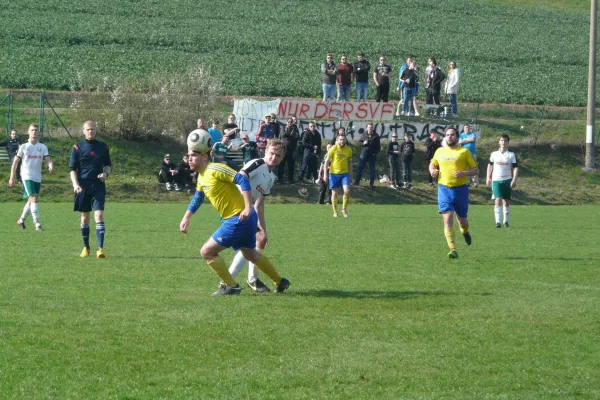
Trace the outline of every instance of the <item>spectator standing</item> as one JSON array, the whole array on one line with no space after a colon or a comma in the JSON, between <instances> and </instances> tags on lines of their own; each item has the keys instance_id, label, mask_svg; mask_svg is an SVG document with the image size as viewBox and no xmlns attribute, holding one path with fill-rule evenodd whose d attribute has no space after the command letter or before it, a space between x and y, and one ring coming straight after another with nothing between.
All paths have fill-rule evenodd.
<instances>
[{"instance_id":1,"label":"spectator standing","mask_svg":"<svg viewBox=\"0 0 600 400\"><path fill-rule=\"evenodd\" d=\"M273 124L274 128L274 137L275 139L279 139L280 137L281 127L278 121L277 122L277 117L275 113L270 113L271 117L271 123ZM277 169L277 167L274 168Z\"/></svg>"},{"instance_id":2,"label":"spectator standing","mask_svg":"<svg viewBox=\"0 0 600 400\"><path fill-rule=\"evenodd\" d=\"M332 143L327 143L326 148L327 152L324 157L319 169L317 181L319 186L319 199L317 204L331 204L331 190L327 182L326 177L329 173L328 167L326 168L328 156L329 151L333 145Z\"/></svg>"},{"instance_id":3,"label":"spectator standing","mask_svg":"<svg viewBox=\"0 0 600 400\"><path fill-rule=\"evenodd\" d=\"M228 117L227 124L226 122L223 126L223 132L224 136L228 136L230 140L231 139L235 139L236 136L239 132L240 131L237 124L236 123L236 118L235 114L230 114Z\"/></svg>"},{"instance_id":4,"label":"spectator standing","mask_svg":"<svg viewBox=\"0 0 600 400\"><path fill-rule=\"evenodd\" d=\"M272 122L272 114L268 114L264 116L264 120L259 126L256 137L256 141L259 154L259 158L263 158L264 156L268 140L275 138L275 126Z\"/></svg>"},{"instance_id":5,"label":"spectator standing","mask_svg":"<svg viewBox=\"0 0 600 400\"><path fill-rule=\"evenodd\" d=\"M353 71L354 79L356 83L356 101L359 102L361 101L366 102L368 101L368 84L370 73L370 63L366 60L363 52L359 52L357 56L357 60L353 66Z\"/></svg>"},{"instance_id":6,"label":"spectator standing","mask_svg":"<svg viewBox=\"0 0 600 400\"><path fill-rule=\"evenodd\" d=\"M222 135L221 131L218 129L220 125L220 124L219 120L215 118L212 123L212 127L208 129L209 134L211 135L212 143L214 144L220 141L221 141Z\"/></svg>"},{"instance_id":7,"label":"spectator standing","mask_svg":"<svg viewBox=\"0 0 600 400\"><path fill-rule=\"evenodd\" d=\"M386 60L384 56L380 56L379 60L379 64L375 68L373 74L373 79L375 84L377 88L376 97L376 101L379 102L383 101L383 102L387 103L389 94L390 84L390 75L392 71L392 67L390 65L386 64Z\"/></svg>"},{"instance_id":8,"label":"spectator standing","mask_svg":"<svg viewBox=\"0 0 600 400\"><path fill-rule=\"evenodd\" d=\"M171 160L171 155L166 153L160 165L158 175L158 182L165 185L168 192L174 189L177 191L181 191L182 189L179 185L177 180L175 176L178 174L178 170L177 166Z\"/></svg>"},{"instance_id":9,"label":"spectator standing","mask_svg":"<svg viewBox=\"0 0 600 400\"><path fill-rule=\"evenodd\" d=\"M367 131L362 134L357 144L361 151L354 184L358 186L366 163L369 163L369 170L370 188L374 187L376 172L376 155L381 151L380 136L374 131L374 127L373 123L367 123Z\"/></svg>"},{"instance_id":10,"label":"spectator standing","mask_svg":"<svg viewBox=\"0 0 600 400\"><path fill-rule=\"evenodd\" d=\"M440 105L440 100L439 98L441 90L441 85L442 81L446 78L444 74L441 70L437 65L435 58L431 57L431 63L430 65L431 69L428 78L428 83L427 104L431 104Z\"/></svg>"},{"instance_id":11,"label":"spectator standing","mask_svg":"<svg viewBox=\"0 0 600 400\"><path fill-rule=\"evenodd\" d=\"M486 183L488 187L492 186L493 196L495 200L495 209L494 209L496 228L501 228L500 218L503 210L504 222L504 227L509 228L509 211L511 200L512 190L516 185L518 173L518 165L516 155L512 152L508 151L509 137L507 134L502 134L499 140L500 149L491 153L487 171L487 178Z\"/></svg>"},{"instance_id":12,"label":"spectator standing","mask_svg":"<svg viewBox=\"0 0 600 400\"><path fill-rule=\"evenodd\" d=\"M398 77L398 84L396 88L396 93L397 91L400 95L400 99L397 105L396 114L396 116L400 116L403 108L404 97L403 96L403 90L404 82L402 78L402 74L404 70L408 68L408 64L409 64L412 58L411 57L407 57L406 62L405 64L401 65L399 70Z\"/></svg>"},{"instance_id":13,"label":"spectator standing","mask_svg":"<svg viewBox=\"0 0 600 400\"><path fill-rule=\"evenodd\" d=\"M281 183L283 181L284 171L287 164L288 180L289 183L293 183L294 179L295 160L296 150L300 136L298 128L294 123L293 118L289 118L283 132L282 139L283 144L285 147L285 153L282 162L279 164L278 179Z\"/></svg>"},{"instance_id":14,"label":"spectator standing","mask_svg":"<svg viewBox=\"0 0 600 400\"><path fill-rule=\"evenodd\" d=\"M402 73L400 78L403 82L403 115L413 116L415 115L414 98L418 81L418 76L415 69L415 65L414 61L410 58L408 68L405 68Z\"/></svg>"},{"instance_id":15,"label":"spectator standing","mask_svg":"<svg viewBox=\"0 0 600 400\"><path fill-rule=\"evenodd\" d=\"M399 189L400 185L400 167L399 163L400 145L398 141L398 137L397 133L393 133L391 139L388 143L387 148L388 160L390 168L390 174L391 186L395 189Z\"/></svg>"},{"instance_id":16,"label":"spectator standing","mask_svg":"<svg viewBox=\"0 0 600 400\"><path fill-rule=\"evenodd\" d=\"M410 134L405 133L404 137L404 141L400 147L400 155L402 163L403 169L403 184L404 188L410 189L412 186L412 168L413 156L415 149L414 143Z\"/></svg>"},{"instance_id":17,"label":"spectator standing","mask_svg":"<svg viewBox=\"0 0 600 400\"><path fill-rule=\"evenodd\" d=\"M455 118L457 114L457 94L459 86L460 76L460 70L458 69L455 61L449 61L449 69L447 79L445 83L445 91L448 96L452 109L452 113Z\"/></svg>"},{"instance_id":18,"label":"spectator standing","mask_svg":"<svg viewBox=\"0 0 600 400\"><path fill-rule=\"evenodd\" d=\"M241 136L243 143L240 148L243 152L243 160L244 164L255 158L259 158L258 155L257 145L256 142L250 141L248 135L243 132Z\"/></svg>"},{"instance_id":19,"label":"spectator standing","mask_svg":"<svg viewBox=\"0 0 600 400\"><path fill-rule=\"evenodd\" d=\"M428 175L429 185L432 186L434 185L433 181L434 177L429 173L429 165L434 156L436 151L441 147L441 142L436 131L431 129L429 136L425 141L426 149L425 155L426 167L428 171Z\"/></svg>"},{"instance_id":20,"label":"spectator standing","mask_svg":"<svg viewBox=\"0 0 600 400\"><path fill-rule=\"evenodd\" d=\"M337 87L338 91L337 100L339 102L346 101L350 101L350 94L351 86L353 78L353 66L348 63L348 57L345 55L341 55L341 62L337 65L338 73L336 80Z\"/></svg>"},{"instance_id":21,"label":"spectator standing","mask_svg":"<svg viewBox=\"0 0 600 400\"><path fill-rule=\"evenodd\" d=\"M458 144L463 147L469 150L475 161L477 161L476 149L476 145L477 137L476 132L471 131L469 124L464 124L463 131L460 135ZM478 173L477 175L473 175L468 178L469 183L473 183L474 187L478 187L479 180Z\"/></svg>"},{"instance_id":22,"label":"spectator standing","mask_svg":"<svg viewBox=\"0 0 600 400\"><path fill-rule=\"evenodd\" d=\"M338 72L337 67L334 61L332 53L328 53L326 61L322 63L321 69L322 75L322 79L323 101L335 102L335 95L336 81Z\"/></svg>"},{"instance_id":23,"label":"spectator standing","mask_svg":"<svg viewBox=\"0 0 600 400\"><path fill-rule=\"evenodd\" d=\"M322 143L321 139L321 135L316 128L316 122L312 120L309 124L308 129L303 132L300 139L300 145L303 150L302 166L300 173L299 180L303 181L305 174L309 182L316 180L318 176L317 167L317 162Z\"/></svg>"},{"instance_id":24,"label":"spectator standing","mask_svg":"<svg viewBox=\"0 0 600 400\"><path fill-rule=\"evenodd\" d=\"M10 138L0 142L0 147L6 147L10 160L10 165L12 166L14 159L17 154L19 147L21 144L20 140L18 137L18 132L15 128L10 131ZM18 182L21 182L21 176L20 172L21 168L21 163L18 163L16 171L16 174Z\"/></svg>"}]
</instances>

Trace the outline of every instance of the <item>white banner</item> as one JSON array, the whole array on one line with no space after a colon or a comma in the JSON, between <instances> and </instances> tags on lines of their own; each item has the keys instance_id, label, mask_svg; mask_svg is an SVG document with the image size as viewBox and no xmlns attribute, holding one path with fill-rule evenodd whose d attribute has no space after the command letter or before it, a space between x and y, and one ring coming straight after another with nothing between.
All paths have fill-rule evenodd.
<instances>
[{"instance_id":1,"label":"white banner","mask_svg":"<svg viewBox=\"0 0 600 400\"><path fill-rule=\"evenodd\" d=\"M235 99L234 102L233 114L235 114L237 119L248 117L257 118L262 120L266 114L273 113L277 115L281 101L281 99L277 99L269 101L259 101L252 99Z\"/></svg>"}]
</instances>

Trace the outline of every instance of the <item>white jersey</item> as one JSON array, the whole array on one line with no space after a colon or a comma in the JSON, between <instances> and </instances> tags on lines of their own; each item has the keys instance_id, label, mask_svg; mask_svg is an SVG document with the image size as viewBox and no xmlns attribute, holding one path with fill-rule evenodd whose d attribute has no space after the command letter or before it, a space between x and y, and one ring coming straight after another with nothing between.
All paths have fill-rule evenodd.
<instances>
[{"instance_id":1,"label":"white jersey","mask_svg":"<svg viewBox=\"0 0 600 400\"><path fill-rule=\"evenodd\" d=\"M21 158L21 176L22 180L31 180L35 182L41 183L42 179L42 166L44 157L49 156L48 148L43 144L39 142L35 145L28 142L21 145L16 155Z\"/></svg>"},{"instance_id":2,"label":"white jersey","mask_svg":"<svg viewBox=\"0 0 600 400\"><path fill-rule=\"evenodd\" d=\"M276 179L276 177L269 169L263 158L255 159L248 162L240 169L245 172L249 177L252 193L253 200L256 201L261 193L265 196L269 195Z\"/></svg>"},{"instance_id":3,"label":"white jersey","mask_svg":"<svg viewBox=\"0 0 600 400\"><path fill-rule=\"evenodd\" d=\"M493 165L492 178L493 181L498 181L503 180L512 179L512 168L518 166L516 156L513 152L507 151L503 153L500 151L495 151L491 153L489 163Z\"/></svg>"}]
</instances>

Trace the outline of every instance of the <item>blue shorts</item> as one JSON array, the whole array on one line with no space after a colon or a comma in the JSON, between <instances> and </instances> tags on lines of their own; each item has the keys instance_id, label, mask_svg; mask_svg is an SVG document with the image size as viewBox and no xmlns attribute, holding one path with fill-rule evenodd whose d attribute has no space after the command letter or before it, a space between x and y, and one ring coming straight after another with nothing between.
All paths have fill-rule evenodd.
<instances>
[{"instance_id":1,"label":"blue shorts","mask_svg":"<svg viewBox=\"0 0 600 400\"><path fill-rule=\"evenodd\" d=\"M222 220L222 225L213 233L212 238L220 245L226 248L232 247L236 252L241 248L255 249L256 245L256 238L258 219L256 212L253 207L250 217L244 221L239 221L239 215L236 215L230 218Z\"/></svg>"},{"instance_id":2,"label":"blue shorts","mask_svg":"<svg viewBox=\"0 0 600 400\"><path fill-rule=\"evenodd\" d=\"M332 189L336 188L340 188L345 185L345 186L349 186L350 184L350 178L349 173L335 174L330 173L329 176L329 188Z\"/></svg>"},{"instance_id":3,"label":"blue shorts","mask_svg":"<svg viewBox=\"0 0 600 400\"><path fill-rule=\"evenodd\" d=\"M450 211L454 211L460 218L467 218L469 202L469 196L468 185L464 185L452 188L439 184L438 187L438 201L439 213Z\"/></svg>"},{"instance_id":4,"label":"blue shorts","mask_svg":"<svg viewBox=\"0 0 600 400\"><path fill-rule=\"evenodd\" d=\"M79 184L82 189L82 193L75 194L74 201L74 211L83 212L97 211L99 210L103 211L104 209L106 193L106 188L105 183L98 180L80 180Z\"/></svg>"}]
</instances>

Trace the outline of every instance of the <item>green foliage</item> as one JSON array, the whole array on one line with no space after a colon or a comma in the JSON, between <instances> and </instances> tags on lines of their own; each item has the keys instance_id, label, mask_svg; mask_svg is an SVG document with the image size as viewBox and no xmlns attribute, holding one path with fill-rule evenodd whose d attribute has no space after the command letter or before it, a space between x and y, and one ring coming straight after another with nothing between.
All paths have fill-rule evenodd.
<instances>
[{"instance_id":1,"label":"green foliage","mask_svg":"<svg viewBox=\"0 0 600 400\"><path fill-rule=\"evenodd\" d=\"M164 77L184 73L189 66L202 63L211 67L227 94L241 95L318 97L320 93L320 65L327 51L350 54L352 60L356 52L365 50L368 59L375 63L379 54L385 54L396 71L407 54L415 55L423 68L428 56L435 55L444 70L449 60L456 59L462 72L459 100L475 102L572 105L586 104L586 85L589 19L584 12L489 4L467 0L437 0L383 1L325 2L313 0L297 2L267 0L259 3L243 0L234 3L182 0L165 2L104 0L95 2L49 0L42 3L27 0L5 4L0 19L3 30L0 43L5 51L0 61L0 86L16 88L42 88L66 90L82 89L78 76L84 76L96 85L124 78L143 80L154 74Z\"/></svg>"},{"instance_id":2,"label":"green foliage","mask_svg":"<svg viewBox=\"0 0 600 400\"><path fill-rule=\"evenodd\" d=\"M495 229L492 205L472 207L469 214L474 243L469 248L459 239L460 259L450 262L436 206L350 206L351 218L333 219L330 207L299 205L266 205L270 236L267 253L281 273L293 282L290 291L282 295L257 295L246 289L235 298L210 298L220 281L198 256L198 248L220 223L211 207L201 208L193 218L187 237L177 232L185 204L106 204L106 260L80 259L81 242L78 217L69 204L41 204L40 210L46 231L20 230L13 224L21 210L21 204L4 204L0 216L0 234L3 238L0 271L0 391L5 398L166 398L223 399L227 398L304 399L592 399L600 397L600 346L597 326L600 279L597 270L600 253L594 233L598 227L594 207L512 207L510 229ZM222 254L229 263L234 253L229 249Z\"/></svg>"}]
</instances>

